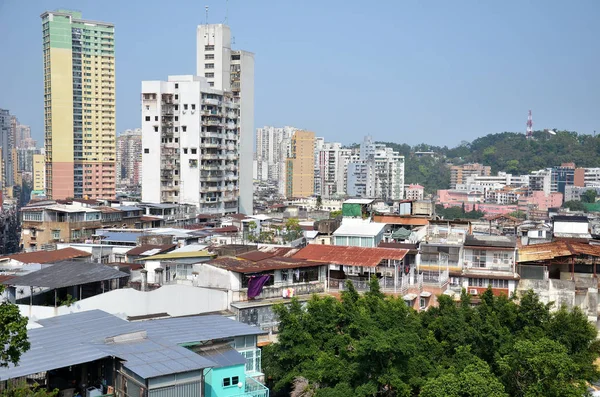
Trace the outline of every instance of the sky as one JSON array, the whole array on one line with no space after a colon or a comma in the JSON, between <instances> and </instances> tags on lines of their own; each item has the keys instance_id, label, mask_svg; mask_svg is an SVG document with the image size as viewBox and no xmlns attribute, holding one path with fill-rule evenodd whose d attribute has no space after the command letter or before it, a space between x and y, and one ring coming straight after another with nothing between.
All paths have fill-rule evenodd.
<instances>
[{"instance_id":1,"label":"sky","mask_svg":"<svg viewBox=\"0 0 600 397\"><path fill-rule=\"evenodd\" d=\"M556 128L591 134L600 128L600 22L600 0L514 0L492 1L458 0L388 0L366 1L342 0L94 0L0 0L0 108L7 108L24 124L30 124L34 137L43 142L43 92L41 12L63 8L83 11L83 18L115 23L117 131L141 126L140 100L141 80L166 80L168 75L195 74L196 25L206 23L205 6L209 6L208 23L229 23L235 40L234 48L255 52L255 127L288 125L310 130L332 142L359 143L368 133L377 141L454 146L487 134L506 131L524 132L528 109L533 111L534 129Z\"/></svg>"}]
</instances>

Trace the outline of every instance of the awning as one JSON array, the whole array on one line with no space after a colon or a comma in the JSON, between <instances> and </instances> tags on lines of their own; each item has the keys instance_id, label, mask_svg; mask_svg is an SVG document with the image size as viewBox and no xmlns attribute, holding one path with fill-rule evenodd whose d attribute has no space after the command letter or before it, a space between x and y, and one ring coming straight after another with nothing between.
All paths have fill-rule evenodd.
<instances>
[{"instance_id":1,"label":"awning","mask_svg":"<svg viewBox=\"0 0 600 397\"><path fill-rule=\"evenodd\" d=\"M391 236L394 239L400 239L404 240L409 238L412 233L411 230L409 230L403 227L400 227L400 228L393 232Z\"/></svg>"},{"instance_id":2,"label":"awning","mask_svg":"<svg viewBox=\"0 0 600 397\"><path fill-rule=\"evenodd\" d=\"M432 292L424 291L420 293L420 296L423 297L429 297L433 294L430 293Z\"/></svg>"},{"instance_id":3,"label":"awning","mask_svg":"<svg viewBox=\"0 0 600 397\"><path fill-rule=\"evenodd\" d=\"M403 300L407 301L411 301L415 299L416 299L417 295L413 293L411 293L403 296Z\"/></svg>"}]
</instances>

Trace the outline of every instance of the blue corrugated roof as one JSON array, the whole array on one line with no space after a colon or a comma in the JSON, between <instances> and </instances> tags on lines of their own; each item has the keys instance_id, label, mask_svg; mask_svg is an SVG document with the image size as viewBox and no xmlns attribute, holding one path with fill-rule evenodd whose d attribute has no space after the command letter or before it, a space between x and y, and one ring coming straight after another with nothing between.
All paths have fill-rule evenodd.
<instances>
[{"instance_id":1,"label":"blue corrugated roof","mask_svg":"<svg viewBox=\"0 0 600 397\"><path fill-rule=\"evenodd\" d=\"M0 380L4 380L97 360L101 358L113 356L125 360L124 366L145 379L169 374L187 372L222 365L227 361L238 362L232 354L219 358L220 364L178 345L183 343L227 338L245 335L262 334L260 329L217 315L165 319L131 323L100 310L88 311L50 318L38 322L43 327L29 330L28 335L31 346L30 350L24 353L17 367L0 368ZM138 338L121 342L107 342L106 338L132 333L140 333Z\"/></svg>"},{"instance_id":2,"label":"blue corrugated roof","mask_svg":"<svg viewBox=\"0 0 600 397\"><path fill-rule=\"evenodd\" d=\"M96 234L102 236L103 236L102 241L105 242L131 242L136 243L137 239L142 233L140 232L126 232L101 230L97 230Z\"/></svg>"}]
</instances>

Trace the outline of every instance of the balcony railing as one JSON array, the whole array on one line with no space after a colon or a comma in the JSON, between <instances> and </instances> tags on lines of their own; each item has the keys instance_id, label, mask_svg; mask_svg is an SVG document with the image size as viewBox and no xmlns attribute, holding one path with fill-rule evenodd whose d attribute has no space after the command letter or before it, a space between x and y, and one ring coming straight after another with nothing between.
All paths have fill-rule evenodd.
<instances>
[{"instance_id":1,"label":"balcony railing","mask_svg":"<svg viewBox=\"0 0 600 397\"><path fill-rule=\"evenodd\" d=\"M244 393L233 395L233 397L269 397L269 389L261 383L250 377L246 377L246 381L244 387Z\"/></svg>"}]
</instances>

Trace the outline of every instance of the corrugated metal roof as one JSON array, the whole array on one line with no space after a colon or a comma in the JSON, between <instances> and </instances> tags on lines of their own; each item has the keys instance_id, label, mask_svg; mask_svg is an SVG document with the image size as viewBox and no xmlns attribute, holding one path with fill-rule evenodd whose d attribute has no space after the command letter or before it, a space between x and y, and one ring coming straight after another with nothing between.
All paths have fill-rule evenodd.
<instances>
[{"instance_id":1,"label":"corrugated metal roof","mask_svg":"<svg viewBox=\"0 0 600 397\"><path fill-rule=\"evenodd\" d=\"M329 245L309 244L293 256L294 258L325 262L333 264L352 266L361 266L376 267L383 259L394 260L402 260L409 251L405 249L381 248L368 248L348 246L337 246Z\"/></svg>"},{"instance_id":2,"label":"corrugated metal roof","mask_svg":"<svg viewBox=\"0 0 600 397\"><path fill-rule=\"evenodd\" d=\"M518 250L518 259L517 261L521 263L526 262L550 260L555 258L576 255L585 255L597 257L600 257L600 246L592 245L585 242L570 242L562 240L549 243L544 243L520 247Z\"/></svg>"},{"instance_id":3,"label":"corrugated metal roof","mask_svg":"<svg viewBox=\"0 0 600 397\"><path fill-rule=\"evenodd\" d=\"M376 236L382 232L386 225L382 223L377 223L349 220L343 220L339 228L334 231L333 236L355 236L372 237Z\"/></svg>"},{"instance_id":4,"label":"corrugated metal roof","mask_svg":"<svg viewBox=\"0 0 600 397\"><path fill-rule=\"evenodd\" d=\"M239 365L244 365L246 362L246 358L230 346L225 348L219 349L215 349L199 352L199 354L206 358L210 360L214 363L214 368L218 368Z\"/></svg>"},{"instance_id":5,"label":"corrugated metal roof","mask_svg":"<svg viewBox=\"0 0 600 397\"><path fill-rule=\"evenodd\" d=\"M130 256L147 255L152 255L146 252L153 250L159 250L153 254L155 254L163 252L168 251L176 247L176 244L170 244L158 245L150 244L141 245L133 248L125 253Z\"/></svg>"},{"instance_id":6,"label":"corrugated metal roof","mask_svg":"<svg viewBox=\"0 0 600 397\"><path fill-rule=\"evenodd\" d=\"M0 369L0 379L4 380L79 364L113 356L126 361L124 366L145 379L154 377L203 369L219 365L206 356L197 354L179 345L185 343L191 343L242 336L264 334L260 329L217 315L162 319L131 323L99 310L94 310L50 318L38 322L43 327L28 330L28 337L32 347L22 355L19 365ZM107 340L107 338L136 333L135 337L127 341L118 342ZM218 358L222 365L227 362L239 362L239 359L229 352L223 357Z\"/></svg>"},{"instance_id":7,"label":"corrugated metal roof","mask_svg":"<svg viewBox=\"0 0 600 397\"><path fill-rule=\"evenodd\" d=\"M143 233L139 232L130 232L110 231L101 229L96 231L96 235L102 237L102 242L122 242L133 243L137 242L137 238Z\"/></svg>"},{"instance_id":8,"label":"corrugated metal roof","mask_svg":"<svg viewBox=\"0 0 600 397\"><path fill-rule=\"evenodd\" d=\"M42 287L54 289L120 278L128 277L129 275L106 265L88 262L63 261L28 274L5 281L4 284L8 285L27 286Z\"/></svg>"},{"instance_id":9,"label":"corrugated metal roof","mask_svg":"<svg viewBox=\"0 0 600 397\"><path fill-rule=\"evenodd\" d=\"M291 257L300 250L297 248L283 247L261 246L257 250L237 255L240 258L255 262L263 260L268 258L279 257Z\"/></svg>"},{"instance_id":10,"label":"corrugated metal roof","mask_svg":"<svg viewBox=\"0 0 600 397\"><path fill-rule=\"evenodd\" d=\"M173 252L146 257L142 259L136 259L138 260L142 260L146 261L151 260L170 260L192 258L205 258L212 257L216 256L216 255L204 250L205 251L181 252Z\"/></svg>"},{"instance_id":11,"label":"corrugated metal roof","mask_svg":"<svg viewBox=\"0 0 600 397\"><path fill-rule=\"evenodd\" d=\"M220 257L212 261L208 262L208 264L231 271L241 273L255 273L278 269L291 269L324 265L328 265L328 262L316 261L291 258L276 257L268 258L258 261L254 261L241 258L231 257Z\"/></svg>"},{"instance_id":12,"label":"corrugated metal roof","mask_svg":"<svg viewBox=\"0 0 600 397\"><path fill-rule=\"evenodd\" d=\"M477 236L471 235L466 235L464 246L488 247L501 248L516 248L516 239L512 237L504 236L497 236L481 235Z\"/></svg>"},{"instance_id":13,"label":"corrugated metal roof","mask_svg":"<svg viewBox=\"0 0 600 397\"><path fill-rule=\"evenodd\" d=\"M73 248L69 247L51 251L39 251L15 254L6 256L0 257L0 261L2 260L11 259L23 263L41 263L39 264L50 263L77 258L83 258L91 256L91 253Z\"/></svg>"},{"instance_id":14,"label":"corrugated metal roof","mask_svg":"<svg viewBox=\"0 0 600 397\"><path fill-rule=\"evenodd\" d=\"M373 221L378 223L391 224L401 225L418 226L424 226L429 224L429 220L426 218L413 217L409 216L393 215L373 215Z\"/></svg>"}]
</instances>

